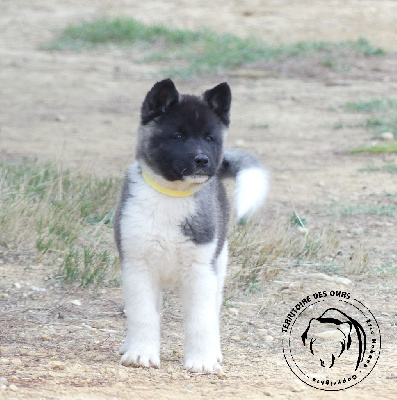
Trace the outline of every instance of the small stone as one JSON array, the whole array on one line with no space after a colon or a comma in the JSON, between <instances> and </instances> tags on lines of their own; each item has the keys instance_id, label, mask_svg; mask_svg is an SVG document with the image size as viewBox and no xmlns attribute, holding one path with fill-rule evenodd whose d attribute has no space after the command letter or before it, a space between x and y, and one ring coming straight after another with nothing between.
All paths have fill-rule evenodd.
<instances>
[{"instance_id":1,"label":"small stone","mask_svg":"<svg viewBox=\"0 0 397 400\"><path fill-rule=\"evenodd\" d=\"M300 226L298 226L298 230L303 236L307 236L309 231L308 232L308 228Z\"/></svg>"},{"instance_id":2,"label":"small stone","mask_svg":"<svg viewBox=\"0 0 397 400\"><path fill-rule=\"evenodd\" d=\"M50 363L50 365L53 370L64 370L66 366L65 363L64 363L60 361L54 361Z\"/></svg>"},{"instance_id":3,"label":"small stone","mask_svg":"<svg viewBox=\"0 0 397 400\"><path fill-rule=\"evenodd\" d=\"M387 221L375 221L373 224L378 227L388 227L393 226L393 223L391 223Z\"/></svg>"},{"instance_id":4,"label":"small stone","mask_svg":"<svg viewBox=\"0 0 397 400\"><path fill-rule=\"evenodd\" d=\"M0 296L0 297L4 299L8 299L9 297L10 296L6 293L2 293Z\"/></svg>"},{"instance_id":5,"label":"small stone","mask_svg":"<svg viewBox=\"0 0 397 400\"><path fill-rule=\"evenodd\" d=\"M12 384L10 385L9 386L9 390L13 391L15 391L13 392L18 391L18 387L16 385Z\"/></svg>"},{"instance_id":6,"label":"small stone","mask_svg":"<svg viewBox=\"0 0 397 400\"><path fill-rule=\"evenodd\" d=\"M58 114L57 116L56 114L55 120L59 122L63 122L66 121L66 117L62 115Z\"/></svg>"},{"instance_id":7,"label":"small stone","mask_svg":"<svg viewBox=\"0 0 397 400\"><path fill-rule=\"evenodd\" d=\"M300 392L307 388L300 382L295 382L289 386L289 390L292 392Z\"/></svg>"},{"instance_id":8,"label":"small stone","mask_svg":"<svg viewBox=\"0 0 397 400\"><path fill-rule=\"evenodd\" d=\"M127 369L126 368L122 368L115 371L115 377L120 380L123 381L128 380L129 378L129 374Z\"/></svg>"},{"instance_id":9,"label":"small stone","mask_svg":"<svg viewBox=\"0 0 397 400\"><path fill-rule=\"evenodd\" d=\"M290 282L288 286L289 289L296 289L301 287L302 286L301 282Z\"/></svg>"},{"instance_id":10,"label":"small stone","mask_svg":"<svg viewBox=\"0 0 397 400\"><path fill-rule=\"evenodd\" d=\"M226 373L223 370L221 366L220 369L217 371L216 372L217 377L220 379L226 379L227 377Z\"/></svg>"},{"instance_id":11,"label":"small stone","mask_svg":"<svg viewBox=\"0 0 397 400\"><path fill-rule=\"evenodd\" d=\"M325 186L325 183L323 181L319 181L318 184L318 186L323 187Z\"/></svg>"},{"instance_id":12,"label":"small stone","mask_svg":"<svg viewBox=\"0 0 397 400\"><path fill-rule=\"evenodd\" d=\"M11 364L16 365L22 365L22 360L18 358L11 360Z\"/></svg>"},{"instance_id":13,"label":"small stone","mask_svg":"<svg viewBox=\"0 0 397 400\"><path fill-rule=\"evenodd\" d=\"M0 377L0 385L8 385L8 381L7 378L3 377Z\"/></svg>"},{"instance_id":14,"label":"small stone","mask_svg":"<svg viewBox=\"0 0 397 400\"><path fill-rule=\"evenodd\" d=\"M346 286L350 286L352 283L352 281L350 279L342 277L334 277L334 281L341 284Z\"/></svg>"},{"instance_id":15,"label":"small stone","mask_svg":"<svg viewBox=\"0 0 397 400\"><path fill-rule=\"evenodd\" d=\"M81 301L77 299L75 300L71 300L70 303L77 306L81 306Z\"/></svg>"},{"instance_id":16,"label":"small stone","mask_svg":"<svg viewBox=\"0 0 397 400\"><path fill-rule=\"evenodd\" d=\"M41 339L47 341L49 341L51 339L49 335L44 334L44 335L41 336Z\"/></svg>"},{"instance_id":17,"label":"small stone","mask_svg":"<svg viewBox=\"0 0 397 400\"><path fill-rule=\"evenodd\" d=\"M311 273L313 274L308 274L307 276L315 279L326 280L324 281L332 282L337 284L341 284L345 286L349 286L353 283L350 279L334 275L333 276L327 275L323 273Z\"/></svg>"},{"instance_id":18,"label":"small stone","mask_svg":"<svg viewBox=\"0 0 397 400\"><path fill-rule=\"evenodd\" d=\"M362 228L357 228L353 233L355 234L353 235L359 236L363 234L364 233L364 229Z\"/></svg>"},{"instance_id":19,"label":"small stone","mask_svg":"<svg viewBox=\"0 0 397 400\"><path fill-rule=\"evenodd\" d=\"M270 335L266 335L264 339L266 343L267 341L268 343L273 341L275 339Z\"/></svg>"},{"instance_id":20,"label":"small stone","mask_svg":"<svg viewBox=\"0 0 397 400\"><path fill-rule=\"evenodd\" d=\"M173 356L180 359L183 358L183 354L181 350L179 349L173 349L172 354L173 352Z\"/></svg>"},{"instance_id":21,"label":"small stone","mask_svg":"<svg viewBox=\"0 0 397 400\"><path fill-rule=\"evenodd\" d=\"M188 391L189 390L192 390L194 388L194 384L193 383L189 383L187 386Z\"/></svg>"},{"instance_id":22,"label":"small stone","mask_svg":"<svg viewBox=\"0 0 397 400\"><path fill-rule=\"evenodd\" d=\"M264 395L269 397L270 396L272 395L267 391L264 391L263 393Z\"/></svg>"},{"instance_id":23,"label":"small stone","mask_svg":"<svg viewBox=\"0 0 397 400\"><path fill-rule=\"evenodd\" d=\"M17 283L14 283L14 287L17 289L21 289L22 286L21 285L19 282L15 282Z\"/></svg>"},{"instance_id":24,"label":"small stone","mask_svg":"<svg viewBox=\"0 0 397 400\"><path fill-rule=\"evenodd\" d=\"M237 336L231 336L231 340L237 342L241 341L241 337L236 335Z\"/></svg>"},{"instance_id":25,"label":"small stone","mask_svg":"<svg viewBox=\"0 0 397 400\"><path fill-rule=\"evenodd\" d=\"M0 361L1 364L10 364L10 360L5 358L1 358Z\"/></svg>"},{"instance_id":26,"label":"small stone","mask_svg":"<svg viewBox=\"0 0 397 400\"><path fill-rule=\"evenodd\" d=\"M380 139L384 141L393 141L395 138L393 133L391 132L384 132L380 135Z\"/></svg>"},{"instance_id":27,"label":"small stone","mask_svg":"<svg viewBox=\"0 0 397 400\"><path fill-rule=\"evenodd\" d=\"M231 307L230 309L229 307L229 313L234 315L238 315L239 311L237 308L235 308Z\"/></svg>"},{"instance_id":28,"label":"small stone","mask_svg":"<svg viewBox=\"0 0 397 400\"><path fill-rule=\"evenodd\" d=\"M23 356L28 354L28 350L26 349L20 349L19 354Z\"/></svg>"},{"instance_id":29,"label":"small stone","mask_svg":"<svg viewBox=\"0 0 397 400\"><path fill-rule=\"evenodd\" d=\"M248 145L246 141L242 139L239 139L235 141L235 145L238 147L247 147Z\"/></svg>"},{"instance_id":30,"label":"small stone","mask_svg":"<svg viewBox=\"0 0 397 400\"><path fill-rule=\"evenodd\" d=\"M44 292L48 289L42 287L32 286L29 288L34 291L40 292Z\"/></svg>"}]
</instances>

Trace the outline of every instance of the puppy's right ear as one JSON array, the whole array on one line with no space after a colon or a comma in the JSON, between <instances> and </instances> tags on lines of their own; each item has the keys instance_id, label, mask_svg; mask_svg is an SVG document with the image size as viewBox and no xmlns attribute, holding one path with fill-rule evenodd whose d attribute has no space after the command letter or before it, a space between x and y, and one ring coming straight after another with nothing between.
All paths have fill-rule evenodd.
<instances>
[{"instance_id":1,"label":"puppy's right ear","mask_svg":"<svg viewBox=\"0 0 397 400\"><path fill-rule=\"evenodd\" d=\"M166 79L156 83L152 88L147 94L141 108L141 121L142 125L145 125L155 118L159 116L165 112L165 111L179 100L179 94L174 84L171 79Z\"/></svg>"}]
</instances>

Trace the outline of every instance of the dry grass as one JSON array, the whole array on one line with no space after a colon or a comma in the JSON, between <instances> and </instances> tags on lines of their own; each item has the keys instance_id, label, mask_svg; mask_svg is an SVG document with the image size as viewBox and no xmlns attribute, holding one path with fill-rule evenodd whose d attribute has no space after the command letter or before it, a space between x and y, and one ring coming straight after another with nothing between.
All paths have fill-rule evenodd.
<instances>
[{"instance_id":1,"label":"dry grass","mask_svg":"<svg viewBox=\"0 0 397 400\"><path fill-rule=\"evenodd\" d=\"M338 251L339 239L335 231L329 227L321 231L311 230L294 223L294 218L287 220L278 217L266 226L250 223L246 225L233 227L230 237L230 258L231 270L235 271L231 278L230 286L232 291L237 287L241 287L247 292L258 291L261 282L274 279L283 268L309 262L320 264L325 260L334 258Z\"/></svg>"},{"instance_id":2,"label":"dry grass","mask_svg":"<svg viewBox=\"0 0 397 400\"><path fill-rule=\"evenodd\" d=\"M353 253L345 262L345 266L347 271L352 274L361 274L369 272L370 257L367 251L360 245L354 249Z\"/></svg>"},{"instance_id":3,"label":"dry grass","mask_svg":"<svg viewBox=\"0 0 397 400\"><path fill-rule=\"evenodd\" d=\"M26 160L18 164L0 164L0 182L1 194L0 223L2 228L0 232L0 253L16 255L23 264L41 263L59 266L61 275L66 279L72 281L76 280L83 285L102 282L107 278L113 277L117 258L114 250L111 223L113 209L116 203L120 185L118 181L110 178L100 179L93 176L84 176L76 172L61 169L59 165L51 164L43 164L36 161Z\"/></svg>"}]
</instances>

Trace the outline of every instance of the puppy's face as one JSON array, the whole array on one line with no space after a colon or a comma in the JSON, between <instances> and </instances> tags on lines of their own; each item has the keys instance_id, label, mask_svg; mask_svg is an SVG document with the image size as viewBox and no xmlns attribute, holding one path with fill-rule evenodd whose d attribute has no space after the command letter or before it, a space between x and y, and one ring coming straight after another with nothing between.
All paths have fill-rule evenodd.
<instances>
[{"instance_id":1,"label":"puppy's face","mask_svg":"<svg viewBox=\"0 0 397 400\"><path fill-rule=\"evenodd\" d=\"M222 84L204 93L202 97L179 95L172 81L166 80L156 84L148 94L142 106L141 125L137 153L137 158L143 160L147 166L157 174L170 181L181 181L203 183L215 174L222 158L223 139L229 123L229 113L231 98L230 90L228 84Z\"/></svg>"}]
</instances>

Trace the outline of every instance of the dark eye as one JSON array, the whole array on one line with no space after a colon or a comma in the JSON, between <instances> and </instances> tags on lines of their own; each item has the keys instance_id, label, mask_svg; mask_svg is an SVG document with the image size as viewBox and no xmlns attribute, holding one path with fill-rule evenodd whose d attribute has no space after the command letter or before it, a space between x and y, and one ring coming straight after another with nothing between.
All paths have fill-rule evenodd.
<instances>
[{"instance_id":1,"label":"dark eye","mask_svg":"<svg viewBox=\"0 0 397 400\"><path fill-rule=\"evenodd\" d=\"M213 136L209 135L208 135L205 140L210 143L211 142L215 141L214 140Z\"/></svg>"},{"instance_id":2,"label":"dark eye","mask_svg":"<svg viewBox=\"0 0 397 400\"><path fill-rule=\"evenodd\" d=\"M182 141L184 137L181 133L176 133L178 134L175 134L173 138L174 138L174 140L178 141Z\"/></svg>"}]
</instances>

